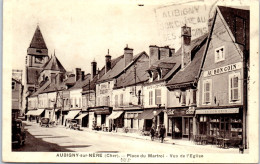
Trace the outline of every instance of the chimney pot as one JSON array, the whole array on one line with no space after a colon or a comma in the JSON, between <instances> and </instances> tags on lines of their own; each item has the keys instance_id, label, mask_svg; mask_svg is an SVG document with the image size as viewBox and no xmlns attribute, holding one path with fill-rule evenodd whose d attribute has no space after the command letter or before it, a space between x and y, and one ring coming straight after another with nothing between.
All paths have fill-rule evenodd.
<instances>
[{"instance_id":1,"label":"chimney pot","mask_svg":"<svg viewBox=\"0 0 260 164\"><path fill-rule=\"evenodd\" d=\"M80 76L82 76L81 72L81 68L76 68L76 81L77 81L83 77Z\"/></svg>"},{"instance_id":2,"label":"chimney pot","mask_svg":"<svg viewBox=\"0 0 260 164\"><path fill-rule=\"evenodd\" d=\"M105 69L105 73L107 73L111 68L111 55L109 55L109 50L108 48L108 53L105 57L106 63Z\"/></svg>"},{"instance_id":3,"label":"chimney pot","mask_svg":"<svg viewBox=\"0 0 260 164\"><path fill-rule=\"evenodd\" d=\"M93 79L97 73L97 61L96 63L95 58L93 62L91 62L91 79Z\"/></svg>"}]
</instances>

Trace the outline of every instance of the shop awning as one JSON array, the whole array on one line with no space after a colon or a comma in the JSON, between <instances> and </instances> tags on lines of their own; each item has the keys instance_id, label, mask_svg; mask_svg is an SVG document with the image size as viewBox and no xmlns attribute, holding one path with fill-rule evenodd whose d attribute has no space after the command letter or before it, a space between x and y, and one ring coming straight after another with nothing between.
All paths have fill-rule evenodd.
<instances>
[{"instance_id":1,"label":"shop awning","mask_svg":"<svg viewBox=\"0 0 260 164\"><path fill-rule=\"evenodd\" d=\"M29 111L24 115L30 115L36 110L31 110Z\"/></svg>"},{"instance_id":2,"label":"shop awning","mask_svg":"<svg viewBox=\"0 0 260 164\"><path fill-rule=\"evenodd\" d=\"M37 116L41 115L44 111L44 109L36 109L38 110L34 111L33 115L36 116Z\"/></svg>"},{"instance_id":3,"label":"shop awning","mask_svg":"<svg viewBox=\"0 0 260 164\"><path fill-rule=\"evenodd\" d=\"M38 116L42 114L44 110L45 109L39 109L35 110L32 110L27 112L26 115Z\"/></svg>"},{"instance_id":4,"label":"shop awning","mask_svg":"<svg viewBox=\"0 0 260 164\"><path fill-rule=\"evenodd\" d=\"M112 114L107 117L109 119L116 119L121 116L121 114L125 111L113 111Z\"/></svg>"},{"instance_id":5,"label":"shop awning","mask_svg":"<svg viewBox=\"0 0 260 164\"><path fill-rule=\"evenodd\" d=\"M152 119L154 117L153 112L153 110L151 109L147 109L149 110L145 110L136 118L139 119Z\"/></svg>"},{"instance_id":6,"label":"shop awning","mask_svg":"<svg viewBox=\"0 0 260 164\"><path fill-rule=\"evenodd\" d=\"M76 119L81 119L89 114L87 113L83 114L82 114L75 118Z\"/></svg>"},{"instance_id":7,"label":"shop awning","mask_svg":"<svg viewBox=\"0 0 260 164\"><path fill-rule=\"evenodd\" d=\"M69 111L69 112L66 117L66 119L74 119L76 116L80 111L81 110L75 110L73 111Z\"/></svg>"},{"instance_id":8,"label":"shop awning","mask_svg":"<svg viewBox=\"0 0 260 164\"><path fill-rule=\"evenodd\" d=\"M196 110L196 114L228 114L235 113L239 113L239 108L227 108L223 109L198 109Z\"/></svg>"},{"instance_id":9,"label":"shop awning","mask_svg":"<svg viewBox=\"0 0 260 164\"><path fill-rule=\"evenodd\" d=\"M149 110L145 110L136 118L139 119L153 119L154 117L155 116L156 116L162 112L162 110L161 109L157 110L159 109L154 110L156 109L147 109ZM154 111L156 111L156 113L154 116Z\"/></svg>"}]
</instances>

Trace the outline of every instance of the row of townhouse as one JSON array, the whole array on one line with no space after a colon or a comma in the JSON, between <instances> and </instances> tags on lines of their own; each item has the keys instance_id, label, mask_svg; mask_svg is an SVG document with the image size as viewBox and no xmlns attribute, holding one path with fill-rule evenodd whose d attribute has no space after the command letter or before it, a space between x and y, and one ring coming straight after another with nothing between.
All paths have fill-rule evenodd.
<instances>
[{"instance_id":1,"label":"row of townhouse","mask_svg":"<svg viewBox=\"0 0 260 164\"><path fill-rule=\"evenodd\" d=\"M40 109L39 104L45 102L45 109L49 108L53 113L45 111L44 117L52 117L64 125L70 119L77 119L83 128L113 130L123 131L127 128L131 132L149 131L153 125L158 129L163 123L166 127L166 135L175 138L192 140L199 136L204 136L208 142L212 142L218 138L226 138L234 145L243 145L244 149L248 147L247 132L247 102L249 47L249 11L240 9L218 6L213 18L209 20L209 33L192 40L191 35L191 27L184 25L181 30L182 45L178 50L168 47L159 47L152 44L149 48L149 56L145 51L134 55L132 49L126 46L123 55L113 59L109 53L105 56L105 65L101 70L97 70L97 64L94 60L91 64L91 74L86 75L77 67L75 76L66 74L60 66L52 66L58 73L50 73L48 78L36 92L29 97L29 108ZM50 59L55 58L54 65L59 63L55 55ZM49 90L48 86L57 86ZM59 106L52 102L61 102ZM56 100L60 97L61 101Z\"/></svg>"}]
</instances>

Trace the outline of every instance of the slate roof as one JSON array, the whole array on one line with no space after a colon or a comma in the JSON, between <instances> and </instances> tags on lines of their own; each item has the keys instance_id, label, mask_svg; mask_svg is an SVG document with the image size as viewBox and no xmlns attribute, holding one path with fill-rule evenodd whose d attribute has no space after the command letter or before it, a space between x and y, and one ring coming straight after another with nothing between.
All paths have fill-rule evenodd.
<instances>
[{"instance_id":1,"label":"slate roof","mask_svg":"<svg viewBox=\"0 0 260 164\"><path fill-rule=\"evenodd\" d=\"M27 69L27 75L26 73L27 78L26 76L27 80L27 84L37 84L38 82L38 78L40 75L41 70L42 72L42 68L30 67L25 68Z\"/></svg>"},{"instance_id":2,"label":"slate roof","mask_svg":"<svg viewBox=\"0 0 260 164\"><path fill-rule=\"evenodd\" d=\"M249 44L249 32L250 26L249 28L250 23L249 22L250 18L250 14L249 10L246 10L234 8L222 6L218 6L218 8L222 15L229 28L235 38L236 34L236 26L235 28L236 18L235 20L236 16L237 16L244 19L246 24L246 42L248 46ZM240 34L239 34L237 35L242 35Z\"/></svg>"},{"instance_id":3,"label":"slate roof","mask_svg":"<svg viewBox=\"0 0 260 164\"><path fill-rule=\"evenodd\" d=\"M117 75L117 80L116 87L114 88L119 88L134 85L135 83L139 83L147 81L149 78L149 76L146 70L148 69L149 65L149 59L148 55L144 52L140 52L142 53L137 54L134 59L133 61L125 71L121 70L122 73L118 76Z\"/></svg>"},{"instance_id":4,"label":"slate roof","mask_svg":"<svg viewBox=\"0 0 260 164\"><path fill-rule=\"evenodd\" d=\"M44 39L40 30L39 26L37 24L37 28L36 29L33 37L29 47L32 48L43 49L47 49L47 47L45 43Z\"/></svg>"},{"instance_id":5,"label":"slate roof","mask_svg":"<svg viewBox=\"0 0 260 164\"><path fill-rule=\"evenodd\" d=\"M125 67L124 62L124 55L122 55L118 57L112 61L113 64L110 70L99 79L98 82L101 82L113 79L116 76L120 74ZM132 62L134 61L143 53L145 52L142 52L138 54L133 56L133 60L128 66L130 66Z\"/></svg>"},{"instance_id":6,"label":"slate roof","mask_svg":"<svg viewBox=\"0 0 260 164\"><path fill-rule=\"evenodd\" d=\"M37 91L33 93L30 97L34 97L39 95L38 94L42 93L42 91L48 87L50 85L51 81L49 80L45 82Z\"/></svg>"},{"instance_id":7,"label":"slate roof","mask_svg":"<svg viewBox=\"0 0 260 164\"><path fill-rule=\"evenodd\" d=\"M192 83L195 81L196 77L197 76L200 69L200 65L202 61L203 57L204 51L206 44L205 44L207 39L206 39L208 34L206 34L196 39L191 42L191 46L192 52L191 51L192 60L185 68L180 70L167 82L167 86L172 85L183 84L188 83ZM180 49L181 51L181 48Z\"/></svg>"},{"instance_id":8,"label":"slate roof","mask_svg":"<svg viewBox=\"0 0 260 164\"><path fill-rule=\"evenodd\" d=\"M43 65L43 70L41 71L46 70L53 70L57 71L66 72L65 68L64 68L58 59L55 54L49 59L50 60Z\"/></svg>"},{"instance_id":9,"label":"slate roof","mask_svg":"<svg viewBox=\"0 0 260 164\"><path fill-rule=\"evenodd\" d=\"M122 55L112 60L111 61L111 68L106 74L104 71L104 75L96 82L100 82L112 79L112 78L120 73L124 68L124 55ZM105 69L104 70L105 72Z\"/></svg>"},{"instance_id":10,"label":"slate roof","mask_svg":"<svg viewBox=\"0 0 260 164\"><path fill-rule=\"evenodd\" d=\"M85 75L85 79L84 80L78 79L80 80L76 81L75 85L74 85L68 90L78 89L82 88L89 83L90 79L91 79L91 75L90 74L86 74L88 75Z\"/></svg>"}]
</instances>

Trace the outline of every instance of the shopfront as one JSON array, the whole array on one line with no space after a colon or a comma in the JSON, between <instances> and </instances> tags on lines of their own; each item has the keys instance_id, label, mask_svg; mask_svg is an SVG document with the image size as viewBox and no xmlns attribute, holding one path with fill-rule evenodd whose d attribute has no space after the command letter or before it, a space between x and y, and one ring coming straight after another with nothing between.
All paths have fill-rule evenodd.
<instances>
[{"instance_id":1,"label":"shopfront","mask_svg":"<svg viewBox=\"0 0 260 164\"><path fill-rule=\"evenodd\" d=\"M158 130L159 125L163 124L164 122L164 117L163 113L164 114L162 109L145 109L143 112L138 115L137 119L141 120L140 121L140 123L139 127L143 127L142 131L143 130L146 131L150 131L151 127L154 125L157 129Z\"/></svg>"},{"instance_id":2,"label":"shopfront","mask_svg":"<svg viewBox=\"0 0 260 164\"><path fill-rule=\"evenodd\" d=\"M107 118L109 121L109 131L114 131L118 129L119 128L123 128L124 126L124 114L123 116L124 111L112 111L112 112Z\"/></svg>"},{"instance_id":3,"label":"shopfront","mask_svg":"<svg viewBox=\"0 0 260 164\"><path fill-rule=\"evenodd\" d=\"M103 128L107 128L108 130L109 123L109 119L106 118L111 114L112 110L112 108L108 107L101 107L99 108L93 108L89 109L89 128L92 128L94 131L94 129L98 129L99 130Z\"/></svg>"},{"instance_id":4,"label":"shopfront","mask_svg":"<svg viewBox=\"0 0 260 164\"><path fill-rule=\"evenodd\" d=\"M200 109L196 110L196 112L197 132L198 135L204 135L211 139L212 142L218 138L224 139L228 139L230 141L230 145L233 146L237 146L242 143L243 129L243 118L242 109L240 108L224 108L220 109Z\"/></svg>"},{"instance_id":5,"label":"shopfront","mask_svg":"<svg viewBox=\"0 0 260 164\"><path fill-rule=\"evenodd\" d=\"M195 126L194 128L194 111L195 111L194 107L189 107L191 108L187 108L169 109L167 110L168 118L168 131L167 135L170 136L175 139L184 139L193 140Z\"/></svg>"}]
</instances>

